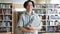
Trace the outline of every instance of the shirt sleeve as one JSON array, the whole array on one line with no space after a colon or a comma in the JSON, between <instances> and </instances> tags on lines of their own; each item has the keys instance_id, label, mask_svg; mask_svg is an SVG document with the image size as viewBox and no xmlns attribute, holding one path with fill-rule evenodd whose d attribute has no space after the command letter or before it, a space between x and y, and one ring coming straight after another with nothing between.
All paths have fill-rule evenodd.
<instances>
[{"instance_id":1,"label":"shirt sleeve","mask_svg":"<svg viewBox=\"0 0 60 34\"><path fill-rule=\"evenodd\" d=\"M17 26L22 26L23 28L23 16L21 16L23 15L19 16L19 20Z\"/></svg>"}]
</instances>

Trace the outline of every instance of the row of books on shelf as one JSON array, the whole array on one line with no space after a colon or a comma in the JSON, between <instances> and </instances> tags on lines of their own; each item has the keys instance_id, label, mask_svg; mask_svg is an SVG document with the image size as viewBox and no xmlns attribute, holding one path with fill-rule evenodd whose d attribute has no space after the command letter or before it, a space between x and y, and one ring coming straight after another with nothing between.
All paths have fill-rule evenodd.
<instances>
[{"instance_id":1,"label":"row of books on shelf","mask_svg":"<svg viewBox=\"0 0 60 34\"><path fill-rule=\"evenodd\" d=\"M12 20L12 17L10 16L1 16L0 14L0 21L4 20L9 21L7 20Z\"/></svg>"},{"instance_id":2,"label":"row of books on shelf","mask_svg":"<svg viewBox=\"0 0 60 34\"><path fill-rule=\"evenodd\" d=\"M40 10L35 10L34 9L35 13L40 14L50 14L48 15L53 14L59 14L60 11L56 9L46 9L48 10L44 9L38 9Z\"/></svg>"},{"instance_id":3,"label":"row of books on shelf","mask_svg":"<svg viewBox=\"0 0 60 34\"><path fill-rule=\"evenodd\" d=\"M10 28L11 30L10 25L11 27L10 23L11 22L0 22L0 32L10 32Z\"/></svg>"},{"instance_id":4,"label":"row of books on shelf","mask_svg":"<svg viewBox=\"0 0 60 34\"><path fill-rule=\"evenodd\" d=\"M13 7L9 4L0 4L0 8L11 8Z\"/></svg>"},{"instance_id":5,"label":"row of books on shelf","mask_svg":"<svg viewBox=\"0 0 60 34\"><path fill-rule=\"evenodd\" d=\"M60 20L54 20L56 21L50 20L44 20L46 21L41 21L43 26L45 25L46 27L46 25L49 26L60 26Z\"/></svg>"},{"instance_id":6,"label":"row of books on shelf","mask_svg":"<svg viewBox=\"0 0 60 34\"><path fill-rule=\"evenodd\" d=\"M11 27L11 22L0 22L0 27Z\"/></svg>"},{"instance_id":7,"label":"row of books on shelf","mask_svg":"<svg viewBox=\"0 0 60 34\"><path fill-rule=\"evenodd\" d=\"M60 26L60 22L51 22L47 24L50 26Z\"/></svg>"},{"instance_id":8,"label":"row of books on shelf","mask_svg":"<svg viewBox=\"0 0 60 34\"><path fill-rule=\"evenodd\" d=\"M46 26L48 27L44 26L43 26L41 30L40 28L40 32L60 32L60 26Z\"/></svg>"},{"instance_id":9,"label":"row of books on shelf","mask_svg":"<svg viewBox=\"0 0 60 34\"><path fill-rule=\"evenodd\" d=\"M50 20L55 21L56 20L60 20L60 16L58 15L38 15L42 17L42 20Z\"/></svg>"},{"instance_id":10,"label":"row of books on shelf","mask_svg":"<svg viewBox=\"0 0 60 34\"><path fill-rule=\"evenodd\" d=\"M7 27L9 28L2 27L4 28L0 28L0 32L10 32L11 30L11 28Z\"/></svg>"},{"instance_id":11,"label":"row of books on shelf","mask_svg":"<svg viewBox=\"0 0 60 34\"><path fill-rule=\"evenodd\" d=\"M47 28L47 32L60 32L60 25L59 27L53 26L48 26Z\"/></svg>"},{"instance_id":12,"label":"row of books on shelf","mask_svg":"<svg viewBox=\"0 0 60 34\"><path fill-rule=\"evenodd\" d=\"M35 13L40 14L46 14L46 10L45 9L41 9L39 10L35 10L34 9Z\"/></svg>"},{"instance_id":13,"label":"row of books on shelf","mask_svg":"<svg viewBox=\"0 0 60 34\"><path fill-rule=\"evenodd\" d=\"M59 20L60 20L60 15L48 15L42 14L44 15L39 15L39 17L42 17L42 20L50 20L51 21L52 19L52 21Z\"/></svg>"},{"instance_id":14,"label":"row of books on shelf","mask_svg":"<svg viewBox=\"0 0 60 34\"><path fill-rule=\"evenodd\" d=\"M50 14L58 14L58 10L56 9L47 9L47 12L45 13Z\"/></svg>"},{"instance_id":15,"label":"row of books on shelf","mask_svg":"<svg viewBox=\"0 0 60 34\"><path fill-rule=\"evenodd\" d=\"M60 16L58 15L49 15L48 14L47 19L52 20L53 19L57 20L60 19Z\"/></svg>"},{"instance_id":16,"label":"row of books on shelf","mask_svg":"<svg viewBox=\"0 0 60 34\"><path fill-rule=\"evenodd\" d=\"M60 26L60 21L52 21L48 22L48 25L53 26Z\"/></svg>"},{"instance_id":17,"label":"row of books on shelf","mask_svg":"<svg viewBox=\"0 0 60 34\"><path fill-rule=\"evenodd\" d=\"M1 10L0 8L0 14L12 14L12 10L10 9L5 9Z\"/></svg>"},{"instance_id":18,"label":"row of books on shelf","mask_svg":"<svg viewBox=\"0 0 60 34\"><path fill-rule=\"evenodd\" d=\"M37 4L36 3L35 8L60 8L60 4Z\"/></svg>"}]
</instances>

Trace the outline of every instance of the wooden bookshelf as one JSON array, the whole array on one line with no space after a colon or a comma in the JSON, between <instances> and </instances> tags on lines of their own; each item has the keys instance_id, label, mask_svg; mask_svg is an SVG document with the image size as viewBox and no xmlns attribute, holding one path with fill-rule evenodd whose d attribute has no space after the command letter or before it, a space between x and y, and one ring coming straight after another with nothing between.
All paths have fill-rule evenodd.
<instances>
[{"instance_id":1,"label":"wooden bookshelf","mask_svg":"<svg viewBox=\"0 0 60 34\"><path fill-rule=\"evenodd\" d=\"M12 7L12 3L0 3L0 34L13 34L13 19L12 16L13 18L12 14L13 16Z\"/></svg>"},{"instance_id":2,"label":"wooden bookshelf","mask_svg":"<svg viewBox=\"0 0 60 34\"><path fill-rule=\"evenodd\" d=\"M11 34L11 32L6 32L8 33L4 32L6 33L0 33L1 34Z\"/></svg>"}]
</instances>

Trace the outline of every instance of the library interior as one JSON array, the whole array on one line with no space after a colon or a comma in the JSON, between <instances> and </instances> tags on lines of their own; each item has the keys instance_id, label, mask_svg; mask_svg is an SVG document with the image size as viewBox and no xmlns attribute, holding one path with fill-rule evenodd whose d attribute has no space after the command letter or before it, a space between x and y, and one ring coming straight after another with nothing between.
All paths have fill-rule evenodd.
<instances>
[{"instance_id":1,"label":"library interior","mask_svg":"<svg viewBox=\"0 0 60 34\"><path fill-rule=\"evenodd\" d=\"M38 32L40 34L60 34L60 0L31 0L34 1L35 5L35 8L34 6L33 10L37 15L38 13L38 15L41 20L41 24L40 22L41 28ZM21 33L18 29L17 25L19 20L19 16L27 10L23 7L24 2L28 0L0 0L0 34L21 34Z\"/></svg>"}]
</instances>

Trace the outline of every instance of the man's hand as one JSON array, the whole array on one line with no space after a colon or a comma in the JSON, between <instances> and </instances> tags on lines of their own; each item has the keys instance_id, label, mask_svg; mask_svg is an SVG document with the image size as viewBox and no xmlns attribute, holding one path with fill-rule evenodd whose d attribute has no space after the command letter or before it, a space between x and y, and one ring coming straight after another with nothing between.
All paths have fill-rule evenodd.
<instances>
[{"instance_id":1,"label":"man's hand","mask_svg":"<svg viewBox=\"0 0 60 34\"><path fill-rule=\"evenodd\" d=\"M28 28L30 30L34 30L32 26L30 24Z\"/></svg>"},{"instance_id":2,"label":"man's hand","mask_svg":"<svg viewBox=\"0 0 60 34\"><path fill-rule=\"evenodd\" d=\"M33 30L39 30L40 28L40 26L34 27L32 27L31 24L28 28L28 29Z\"/></svg>"}]
</instances>

